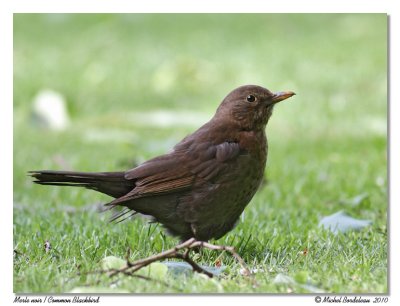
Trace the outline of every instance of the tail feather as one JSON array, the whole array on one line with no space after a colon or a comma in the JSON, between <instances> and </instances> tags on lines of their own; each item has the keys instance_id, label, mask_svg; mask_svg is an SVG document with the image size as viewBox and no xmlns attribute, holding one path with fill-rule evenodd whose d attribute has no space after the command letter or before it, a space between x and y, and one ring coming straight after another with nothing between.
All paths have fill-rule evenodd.
<instances>
[{"instance_id":1,"label":"tail feather","mask_svg":"<svg viewBox=\"0 0 400 306\"><path fill-rule=\"evenodd\" d=\"M30 171L29 174L35 178L34 184L35 183L42 185L84 187L90 189L95 190L113 197L116 198L123 196L133 189L134 185L134 181L125 179L125 172L100 172L96 173L86 172L60 171L45 170L43 171Z\"/></svg>"}]
</instances>

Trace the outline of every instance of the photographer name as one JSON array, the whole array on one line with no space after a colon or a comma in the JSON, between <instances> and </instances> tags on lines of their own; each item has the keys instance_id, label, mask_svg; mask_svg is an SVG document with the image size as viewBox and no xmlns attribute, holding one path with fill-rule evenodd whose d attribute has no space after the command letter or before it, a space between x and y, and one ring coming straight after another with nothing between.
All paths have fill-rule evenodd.
<instances>
[{"instance_id":1,"label":"photographer name","mask_svg":"<svg viewBox=\"0 0 400 306\"><path fill-rule=\"evenodd\" d=\"M333 297L326 296L322 299L322 303L370 303L371 301L371 300L367 298L357 297L345 297L347 296Z\"/></svg>"},{"instance_id":2,"label":"photographer name","mask_svg":"<svg viewBox=\"0 0 400 306\"><path fill-rule=\"evenodd\" d=\"M81 297L77 296L71 297L56 297L52 296L38 297L24 297L16 296L13 302L14 303L99 303L100 301L100 297L95 297L89 296Z\"/></svg>"}]
</instances>

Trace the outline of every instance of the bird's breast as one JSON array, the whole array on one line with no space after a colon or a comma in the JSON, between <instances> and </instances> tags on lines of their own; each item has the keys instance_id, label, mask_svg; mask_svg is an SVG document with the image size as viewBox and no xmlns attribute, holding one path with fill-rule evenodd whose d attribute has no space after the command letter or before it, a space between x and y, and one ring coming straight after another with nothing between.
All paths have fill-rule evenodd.
<instances>
[{"instance_id":1,"label":"bird's breast","mask_svg":"<svg viewBox=\"0 0 400 306\"><path fill-rule=\"evenodd\" d=\"M240 148L245 152L246 152L252 157L253 161L263 168L262 170L263 172L266 163L267 155L267 141L266 136L264 130L259 131L245 131L241 132L239 139Z\"/></svg>"}]
</instances>

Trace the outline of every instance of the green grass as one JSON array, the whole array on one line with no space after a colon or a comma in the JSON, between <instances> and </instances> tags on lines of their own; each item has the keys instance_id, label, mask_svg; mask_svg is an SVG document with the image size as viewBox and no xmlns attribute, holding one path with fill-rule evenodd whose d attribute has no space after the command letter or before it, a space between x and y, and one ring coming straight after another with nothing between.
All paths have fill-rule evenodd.
<instances>
[{"instance_id":1,"label":"green grass","mask_svg":"<svg viewBox=\"0 0 400 306\"><path fill-rule=\"evenodd\" d=\"M14 292L67 292L86 285L110 288L111 281L105 276L84 275L89 271L98 270L103 257L112 255L123 258L129 246L132 259L148 256L174 246L179 241L164 234L161 228L140 218L118 224L108 224L108 214L98 214L96 207L110 199L93 191L35 186L26 175L27 170L72 168L84 171L113 171L126 169L149 158L165 152L183 137L198 127L197 122L185 124L182 112L190 112L201 118L210 118L222 98L236 86L253 83L265 86L274 91L293 90L298 95L276 107L267 129L269 148L266 181L246 209L237 227L215 243L233 245L252 269L258 269L254 283L239 274L240 266L228 255L205 251L196 260L211 267L219 257L227 268L220 277L211 280L199 275L166 275L161 279L174 286L134 278L126 279L110 289L133 292L212 293L305 293L304 282L331 293L387 293L387 146L386 123L387 102L386 54L387 20L384 14L310 15L291 14L225 15L33 15L16 14L14 20L14 247L20 254L14 257ZM33 125L31 119L31 100L43 88L55 89L66 96L73 126L62 132L43 130ZM373 224L361 231L335 235L318 227L319 220L342 209L353 218L372 220ZM137 120L137 114L161 110L177 113L175 126L159 126ZM296 284L274 284L277 274L284 274L300 281ZM43 246L46 239L52 243L52 250L46 254ZM368 194L360 203L350 200L359 194Z\"/></svg>"}]
</instances>

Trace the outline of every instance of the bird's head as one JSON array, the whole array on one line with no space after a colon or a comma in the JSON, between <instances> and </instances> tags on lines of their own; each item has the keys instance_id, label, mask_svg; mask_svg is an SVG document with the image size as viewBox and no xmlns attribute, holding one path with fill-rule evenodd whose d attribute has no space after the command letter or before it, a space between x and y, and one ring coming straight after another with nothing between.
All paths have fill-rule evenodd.
<instances>
[{"instance_id":1,"label":"bird's head","mask_svg":"<svg viewBox=\"0 0 400 306\"><path fill-rule=\"evenodd\" d=\"M267 89L256 85L246 85L237 88L228 94L224 99L218 108L216 114L216 119L221 118L228 118L243 129L248 130L264 129L272 113L273 108L275 104L288 98L296 94L291 91L273 93Z\"/></svg>"}]
</instances>

